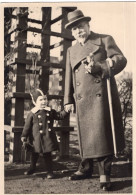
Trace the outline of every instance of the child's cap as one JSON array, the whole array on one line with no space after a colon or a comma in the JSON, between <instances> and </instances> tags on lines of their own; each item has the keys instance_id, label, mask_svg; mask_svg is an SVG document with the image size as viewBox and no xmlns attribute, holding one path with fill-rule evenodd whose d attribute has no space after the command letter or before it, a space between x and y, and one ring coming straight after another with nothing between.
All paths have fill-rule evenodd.
<instances>
[{"instance_id":1,"label":"child's cap","mask_svg":"<svg viewBox=\"0 0 136 195\"><path fill-rule=\"evenodd\" d=\"M32 101L35 106L37 98L40 96L44 96L44 94L40 89L36 89L31 93L30 93L32 100Z\"/></svg>"}]
</instances>

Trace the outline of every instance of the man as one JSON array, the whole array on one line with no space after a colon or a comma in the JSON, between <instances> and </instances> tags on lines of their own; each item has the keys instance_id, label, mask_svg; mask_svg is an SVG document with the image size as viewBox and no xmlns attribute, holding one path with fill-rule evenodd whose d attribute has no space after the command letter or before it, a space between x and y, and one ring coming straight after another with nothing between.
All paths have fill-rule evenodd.
<instances>
[{"instance_id":1,"label":"man","mask_svg":"<svg viewBox=\"0 0 136 195\"><path fill-rule=\"evenodd\" d=\"M93 159L97 159L98 163L100 178L100 187L104 190L109 190L111 186L110 179L111 165L114 153L113 140L110 115L107 87L107 78L110 78L112 102L116 142L116 148L118 152L124 149L124 137L121 113L121 108L116 84L114 76L124 69L127 61L111 36L90 32L89 22L92 18L84 16L80 10L76 10L68 14L68 22L65 27L66 29L70 29L74 37L77 41L75 45L69 48L67 52L65 87L64 104L66 110L70 110L72 104L75 102L76 106L76 110L78 130L79 143L82 160L78 169L70 178L72 180L84 179L92 176L93 168Z\"/></svg>"}]
</instances>

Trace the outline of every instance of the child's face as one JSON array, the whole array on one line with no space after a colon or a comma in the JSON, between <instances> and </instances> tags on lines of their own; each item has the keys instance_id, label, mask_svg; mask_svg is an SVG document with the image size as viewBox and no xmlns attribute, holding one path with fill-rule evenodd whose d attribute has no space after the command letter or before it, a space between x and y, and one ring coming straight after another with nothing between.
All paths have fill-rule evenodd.
<instances>
[{"instance_id":1,"label":"child's face","mask_svg":"<svg viewBox=\"0 0 136 195\"><path fill-rule=\"evenodd\" d=\"M46 107L48 102L47 97L48 96L39 96L36 101L36 106L40 108L41 109L45 108Z\"/></svg>"}]
</instances>

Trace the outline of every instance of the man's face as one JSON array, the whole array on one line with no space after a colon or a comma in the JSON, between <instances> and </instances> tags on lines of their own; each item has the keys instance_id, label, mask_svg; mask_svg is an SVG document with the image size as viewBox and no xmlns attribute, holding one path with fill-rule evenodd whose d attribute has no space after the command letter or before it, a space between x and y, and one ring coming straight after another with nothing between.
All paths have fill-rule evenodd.
<instances>
[{"instance_id":1,"label":"man's face","mask_svg":"<svg viewBox=\"0 0 136 195\"><path fill-rule=\"evenodd\" d=\"M72 26L71 32L72 30L72 34L77 41L82 44L84 44L84 43L89 35L90 33L90 27L88 22L86 21L82 21L80 22L73 27Z\"/></svg>"}]
</instances>

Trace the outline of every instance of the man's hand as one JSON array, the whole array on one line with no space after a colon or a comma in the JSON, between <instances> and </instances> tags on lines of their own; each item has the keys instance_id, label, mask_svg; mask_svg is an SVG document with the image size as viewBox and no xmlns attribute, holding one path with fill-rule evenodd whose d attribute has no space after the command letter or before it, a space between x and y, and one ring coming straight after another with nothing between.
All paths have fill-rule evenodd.
<instances>
[{"instance_id":1,"label":"man's hand","mask_svg":"<svg viewBox=\"0 0 136 195\"><path fill-rule=\"evenodd\" d=\"M73 111L73 104L68 104L64 106L65 111L68 112Z\"/></svg>"}]
</instances>

